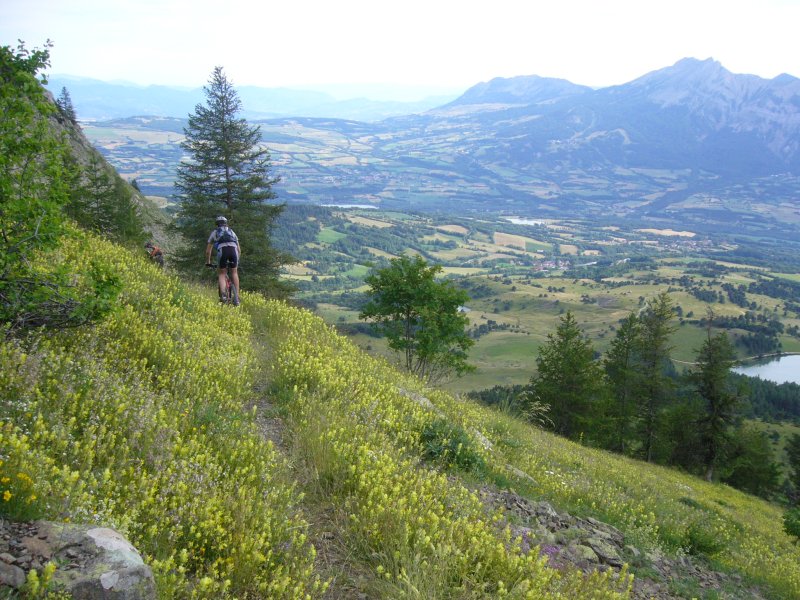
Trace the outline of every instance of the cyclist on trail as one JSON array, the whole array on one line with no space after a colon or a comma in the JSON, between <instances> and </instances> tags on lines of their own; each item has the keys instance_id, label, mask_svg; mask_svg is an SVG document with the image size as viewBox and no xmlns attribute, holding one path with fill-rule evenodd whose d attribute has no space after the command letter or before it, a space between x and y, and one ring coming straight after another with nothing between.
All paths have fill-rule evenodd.
<instances>
[{"instance_id":1,"label":"cyclist on trail","mask_svg":"<svg viewBox=\"0 0 800 600\"><path fill-rule=\"evenodd\" d=\"M147 251L149 256L151 260L163 268L164 266L164 260L163 251L156 245L151 241L147 241L144 245L145 250Z\"/></svg>"},{"instance_id":2,"label":"cyclist on trail","mask_svg":"<svg viewBox=\"0 0 800 600\"><path fill-rule=\"evenodd\" d=\"M238 268L239 258L241 253L238 238L228 224L226 217L219 215L216 219L216 227L209 236L206 251L206 265L211 267L211 256L212 248L217 248L218 280L221 301L225 297L227 285L226 276L228 268L230 268L230 275L234 289L233 306L239 306L239 287Z\"/></svg>"}]
</instances>

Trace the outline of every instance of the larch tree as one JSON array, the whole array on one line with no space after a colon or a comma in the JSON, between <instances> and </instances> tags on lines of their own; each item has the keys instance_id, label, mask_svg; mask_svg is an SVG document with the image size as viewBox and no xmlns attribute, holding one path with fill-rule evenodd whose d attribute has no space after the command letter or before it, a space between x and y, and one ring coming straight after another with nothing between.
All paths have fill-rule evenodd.
<instances>
[{"instance_id":1,"label":"larch tree","mask_svg":"<svg viewBox=\"0 0 800 600\"><path fill-rule=\"evenodd\" d=\"M661 292L638 316L640 333L636 351L639 358L637 393L639 405L639 432L643 456L650 463L653 459L653 453L660 414L672 391L674 385L666 372L672 348L671 337L677 327L673 324L674 308L670 296L665 292Z\"/></svg>"},{"instance_id":2,"label":"larch tree","mask_svg":"<svg viewBox=\"0 0 800 600\"><path fill-rule=\"evenodd\" d=\"M638 320L635 314L631 314L621 322L604 358L603 364L610 394L609 411L610 430L607 448L624 454L629 451L633 430L633 423L635 416L635 404L638 367L637 349L639 330Z\"/></svg>"},{"instance_id":3,"label":"larch tree","mask_svg":"<svg viewBox=\"0 0 800 600\"><path fill-rule=\"evenodd\" d=\"M73 125L77 125L77 117L71 97L66 87L63 87L56 101L56 105L62 115L68 119Z\"/></svg>"},{"instance_id":4,"label":"larch tree","mask_svg":"<svg viewBox=\"0 0 800 600\"><path fill-rule=\"evenodd\" d=\"M538 371L536 375L531 379L532 397L550 407L548 415L556 432L567 437L576 437L586 432L586 426L591 418L592 408L600 398L603 391L601 366L594 360L594 350L592 345L580 329L572 313L568 311L561 319L555 333L548 334L547 341L540 349L536 362Z\"/></svg>"},{"instance_id":5,"label":"larch tree","mask_svg":"<svg viewBox=\"0 0 800 600\"><path fill-rule=\"evenodd\" d=\"M216 216L225 216L238 236L243 256L239 271L243 284L272 296L285 297L292 288L279 278L281 267L294 261L292 257L274 248L270 242L275 220L283 209L283 205L272 202L276 197L273 187L280 179L271 175L271 159L268 149L261 145L260 127L250 125L238 115L241 110L241 102L234 87L224 74L222 67L216 67L204 91L207 103L197 105L184 131L186 137L181 146L189 157L178 166L176 183L178 211L174 225L185 243L175 254L175 264L186 273L198 273L202 268L204 248Z\"/></svg>"},{"instance_id":6,"label":"larch tree","mask_svg":"<svg viewBox=\"0 0 800 600\"><path fill-rule=\"evenodd\" d=\"M703 410L699 425L701 450L703 457L706 480L711 481L714 476L714 470L721 460L724 448L728 445L729 433L738 416L737 409L739 397L731 381L731 372L735 359L735 350L725 331L712 336L711 329L714 313L710 313L708 321L707 337L699 351L696 360L696 368L690 377L703 401Z\"/></svg>"}]
</instances>

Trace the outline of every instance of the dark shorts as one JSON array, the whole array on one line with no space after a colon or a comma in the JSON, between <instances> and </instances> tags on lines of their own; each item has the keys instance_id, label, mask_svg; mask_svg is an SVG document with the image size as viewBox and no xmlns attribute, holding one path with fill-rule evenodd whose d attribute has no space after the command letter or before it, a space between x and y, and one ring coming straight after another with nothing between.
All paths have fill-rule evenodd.
<instances>
[{"instance_id":1,"label":"dark shorts","mask_svg":"<svg viewBox=\"0 0 800 600\"><path fill-rule=\"evenodd\" d=\"M218 262L219 268L236 268L238 265L238 256L235 247L226 246L220 249L219 260Z\"/></svg>"}]
</instances>

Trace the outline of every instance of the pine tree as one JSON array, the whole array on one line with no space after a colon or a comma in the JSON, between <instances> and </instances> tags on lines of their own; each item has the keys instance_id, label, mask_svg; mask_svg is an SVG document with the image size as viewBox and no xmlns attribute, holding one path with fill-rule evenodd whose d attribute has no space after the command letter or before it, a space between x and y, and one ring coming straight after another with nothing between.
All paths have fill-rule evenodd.
<instances>
[{"instance_id":1,"label":"pine tree","mask_svg":"<svg viewBox=\"0 0 800 600\"><path fill-rule=\"evenodd\" d=\"M275 296L286 296L291 289L289 285L279 280L280 267L293 261L290 256L275 249L271 243L271 233L275 220L284 206L267 203L276 197L272 187L279 179L270 175L271 163L269 151L260 145L261 134L258 126L251 126L237 115L241 109L241 102L235 89L220 67L215 67L205 91L206 105L197 104L184 131L186 138L182 145L190 158L178 167L176 185L179 208L175 225L185 244L176 253L176 265L184 271L199 273L207 240L217 215L225 215L239 238L242 254L239 273L244 285Z\"/></svg>"},{"instance_id":2,"label":"pine tree","mask_svg":"<svg viewBox=\"0 0 800 600\"><path fill-rule=\"evenodd\" d=\"M591 417L593 405L602 395L602 372L600 366L594 359L594 350L590 341L584 336L571 312L568 311L561 320L554 334L548 334L548 341L541 348L536 360L538 373L530 380L534 398L550 407L549 417L556 432L567 437L576 437L586 432L586 426Z\"/></svg>"},{"instance_id":3,"label":"pine tree","mask_svg":"<svg viewBox=\"0 0 800 600\"><path fill-rule=\"evenodd\" d=\"M635 392L638 369L638 357L636 352L639 333L638 319L634 313L623 320L605 356L604 367L611 397L609 419L611 423L611 436L609 449L622 453L628 452L632 433L633 420L635 416Z\"/></svg>"},{"instance_id":4,"label":"pine tree","mask_svg":"<svg viewBox=\"0 0 800 600\"><path fill-rule=\"evenodd\" d=\"M731 437L730 443L726 449L726 457L725 464L720 469L721 481L743 491L769 499L779 487L780 469L775 460L775 456L769 439L764 432L758 429L752 423L746 423L739 426Z\"/></svg>"},{"instance_id":5,"label":"pine tree","mask_svg":"<svg viewBox=\"0 0 800 600\"><path fill-rule=\"evenodd\" d=\"M736 409L740 399L731 385L731 371L735 357L735 350L726 333L722 331L713 337L711 333L712 314L708 320L707 338L698 353L697 360L697 368L691 378L704 404L704 410L699 424L702 453L706 480L711 481L714 475L714 470L722 457L723 449L727 445L730 428L734 425L737 415Z\"/></svg>"},{"instance_id":6,"label":"pine tree","mask_svg":"<svg viewBox=\"0 0 800 600\"><path fill-rule=\"evenodd\" d=\"M673 387L672 382L666 373L671 349L670 339L676 328L672 321L674 313L672 302L667 292L663 292L639 314L640 332L637 351L640 361L638 372L637 395L639 402L639 413L640 435L643 456L648 462L652 461L659 416Z\"/></svg>"},{"instance_id":7,"label":"pine tree","mask_svg":"<svg viewBox=\"0 0 800 600\"><path fill-rule=\"evenodd\" d=\"M791 480L796 495L800 498L800 434L795 433L786 443L786 453L791 471Z\"/></svg>"},{"instance_id":8,"label":"pine tree","mask_svg":"<svg viewBox=\"0 0 800 600\"><path fill-rule=\"evenodd\" d=\"M61 114L69 120L73 125L77 125L77 116L69 93L66 87L62 87L61 92L56 100L56 104Z\"/></svg>"}]
</instances>

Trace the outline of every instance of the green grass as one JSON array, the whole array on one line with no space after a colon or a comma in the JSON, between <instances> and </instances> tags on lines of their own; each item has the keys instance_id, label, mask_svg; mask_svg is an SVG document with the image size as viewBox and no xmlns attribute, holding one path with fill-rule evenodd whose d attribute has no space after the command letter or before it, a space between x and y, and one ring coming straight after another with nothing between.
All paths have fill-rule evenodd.
<instances>
[{"instance_id":1,"label":"green grass","mask_svg":"<svg viewBox=\"0 0 800 600\"><path fill-rule=\"evenodd\" d=\"M759 430L766 432L770 438L776 461L781 465L781 469L784 476L789 475L789 466L787 457L785 451L787 441L794 435L800 434L800 426L789 423L769 423L759 420L749 421L754 424Z\"/></svg>"},{"instance_id":2,"label":"green grass","mask_svg":"<svg viewBox=\"0 0 800 600\"><path fill-rule=\"evenodd\" d=\"M763 584L774 597L800 597L800 550L781 529L781 508L724 486L575 444L483 406L422 385L381 359L368 356L310 312L248 294L240 311L215 306L210 286L200 291L144 264L127 252L101 241L63 253L82 266L93 251L113 261L125 287L117 311L97 326L18 342L3 341L0 375L4 395L0 439L1 468L30 478L15 480L12 498L26 500L39 517L91 520L117 527L142 549L157 573L160 597L323 597L324 582L336 572L333 597L440 598L497 598L510 588L511 597L621 598L625 595L607 578L566 569L556 572L524 554L470 489L503 480L532 501L547 500L557 508L612 523L637 547L667 552L708 551L722 566ZM500 297L513 299L513 310L484 317L518 323L532 335L497 331L480 339L472 356L480 366L472 382L486 388L507 378L524 383L535 366L536 348L557 323L559 309L574 309L578 321L599 335L610 318L636 308L648 285L610 290L567 280L546 279L529 293L543 293L548 284L566 288L541 300L492 281ZM259 414L284 418L286 447L278 450L259 428ZM601 292L617 298L610 308L580 303L580 294ZM321 307L329 318L353 318L353 312L331 305ZM681 352L694 345L702 329L682 333ZM386 341L359 336L381 353ZM218 360L223 339L227 361ZM478 431L492 444L479 443ZM416 399L425 396L434 408Z\"/></svg>"},{"instance_id":3,"label":"green grass","mask_svg":"<svg viewBox=\"0 0 800 600\"><path fill-rule=\"evenodd\" d=\"M356 264L351 268L343 273L341 274L346 277L363 278L367 276L371 270L371 268L360 264Z\"/></svg>"},{"instance_id":4,"label":"green grass","mask_svg":"<svg viewBox=\"0 0 800 600\"><path fill-rule=\"evenodd\" d=\"M323 243L330 244L334 243L339 240L347 237L347 234L339 232L333 229L325 228L319 232L317 236L317 240Z\"/></svg>"},{"instance_id":5,"label":"green grass","mask_svg":"<svg viewBox=\"0 0 800 600\"><path fill-rule=\"evenodd\" d=\"M551 251L552 249L552 244L531 240L526 240L525 247L526 251L530 252Z\"/></svg>"}]
</instances>

